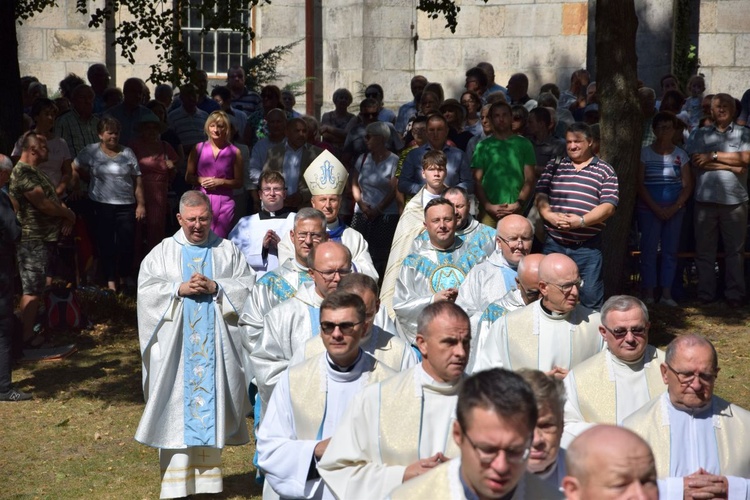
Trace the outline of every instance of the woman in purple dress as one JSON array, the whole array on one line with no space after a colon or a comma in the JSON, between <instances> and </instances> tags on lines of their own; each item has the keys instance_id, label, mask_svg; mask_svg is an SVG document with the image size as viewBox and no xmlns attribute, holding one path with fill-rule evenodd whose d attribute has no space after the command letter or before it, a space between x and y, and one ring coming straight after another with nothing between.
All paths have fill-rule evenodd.
<instances>
[{"instance_id":1,"label":"woman in purple dress","mask_svg":"<svg viewBox=\"0 0 750 500\"><path fill-rule=\"evenodd\" d=\"M222 111L214 111L209 116L205 125L205 131L208 137L208 141L196 145L189 155L186 176L186 181L195 186L207 195L210 201L213 214L212 231L222 238L226 238L231 229L234 212L233 190L242 186L243 174L241 153L229 140L232 134L230 130L231 126L227 114Z\"/></svg>"}]
</instances>

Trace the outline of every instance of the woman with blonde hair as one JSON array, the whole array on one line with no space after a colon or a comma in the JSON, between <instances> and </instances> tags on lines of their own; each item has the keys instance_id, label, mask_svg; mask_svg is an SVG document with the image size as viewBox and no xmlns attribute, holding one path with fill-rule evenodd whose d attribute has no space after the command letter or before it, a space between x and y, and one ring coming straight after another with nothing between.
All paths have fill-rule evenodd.
<instances>
[{"instance_id":1,"label":"woman with blonde hair","mask_svg":"<svg viewBox=\"0 0 750 500\"><path fill-rule=\"evenodd\" d=\"M240 150L230 142L231 135L231 127L228 115L222 111L214 111L208 117L204 129L208 137L207 141L196 145L189 155L185 181L195 186L209 197L211 204L213 218L211 230L222 238L226 238L232 226L235 204L233 198L233 190L242 186L243 177L242 156Z\"/></svg>"}]
</instances>

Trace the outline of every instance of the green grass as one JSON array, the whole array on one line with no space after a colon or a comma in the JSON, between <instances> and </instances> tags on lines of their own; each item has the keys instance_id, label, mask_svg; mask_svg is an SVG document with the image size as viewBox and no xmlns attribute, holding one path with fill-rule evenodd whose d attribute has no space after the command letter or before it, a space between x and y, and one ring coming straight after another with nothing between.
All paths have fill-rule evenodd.
<instances>
[{"instance_id":1,"label":"green grass","mask_svg":"<svg viewBox=\"0 0 750 500\"><path fill-rule=\"evenodd\" d=\"M141 366L135 323L134 301L111 297L87 296L82 298L95 326L81 333L61 335L54 343L76 342L80 351L64 361L20 365L14 372L14 381L21 389L34 392L35 400L22 403L0 403L0 420L4 423L0 441L0 470L6 479L0 489L0 498L29 499L158 499L160 481L157 451L134 441L133 437L143 409L141 382ZM747 345L750 320L747 309L731 310L719 304L704 308L686 307L679 310L655 307L652 312L651 342L662 347L678 334L693 332L705 335L715 343L720 356L721 372L717 382L717 393L735 403L750 409L750 350ZM225 448L223 455L224 491L218 498L244 499L260 497L260 489L254 482L254 470L251 463L253 444Z\"/></svg>"}]
</instances>

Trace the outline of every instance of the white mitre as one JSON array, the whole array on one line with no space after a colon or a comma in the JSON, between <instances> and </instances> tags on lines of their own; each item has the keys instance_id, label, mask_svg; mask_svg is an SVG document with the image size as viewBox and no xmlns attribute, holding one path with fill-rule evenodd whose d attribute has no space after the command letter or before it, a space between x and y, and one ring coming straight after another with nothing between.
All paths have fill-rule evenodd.
<instances>
[{"instance_id":1,"label":"white mitre","mask_svg":"<svg viewBox=\"0 0 750 500\"><path fill-rule=\"evenodd\" d=\"M310 191L311 195L341 195L345 188L348 177L348 173L344 165L330 152L325 150L318 156L317 156L304 172L304 179Z\"/></svg>"}]
</instances>

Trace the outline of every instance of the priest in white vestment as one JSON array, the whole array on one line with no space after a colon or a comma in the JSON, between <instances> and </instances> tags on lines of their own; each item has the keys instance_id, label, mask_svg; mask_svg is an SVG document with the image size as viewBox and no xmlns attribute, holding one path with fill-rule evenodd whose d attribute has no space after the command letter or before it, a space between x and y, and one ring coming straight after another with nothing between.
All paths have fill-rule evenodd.
<instances>
[{"instance_id":1,"label":"priest in white vestment","mask_svg":"<svg viewBox=\"0 0 750 500\"><path fill-rule=\"evenodd\" d=\"M565 410L565 432L563 438L564 446L568 445L574 438L586 429L598 423L621 425L624 419L667 389L662 380L660 367L664 359L664 352L648 344L650 324L647 307L638 299L632 296L621 295L610 297L604 304L601 311L601 324L599 330L607 345L605 350L574 367L564 379L567 395Z\"/></svg>"},{"instance_id":2,"label":"priest in white vestment","mask_svg":"<svg viewBox=\"0 0 750 500\"><path fill-rule=\"evenodd\" d=\"M272 309L264 318L263 332L250 357L250 364L255 377L263 409L266 408L275 384L281 374L287 367L295 352L303 348L306 341L319 334L319 322L320 306L324 298L337 288L341 277L352 272L351 263L351 255L348 249L339 243L328 241L319 244L311 250L308 256L308 264L313 281L301 285L295 296Z\"/></svg>"},{"instance_id":3,"label":"priest in white vestment","mask_svg":"<svg viewBox=\"0 0 750 500\"><path fill-rule=\"evenodd\" d=\"M286 198L286 189L283 175L277 171L267 170L261 175L259 188L261 207L258 213L241 218L229 234L228 238L241 250L247 261L259 278L267 272L272 271L279 266L278 247L282 235L288 234L293 228L295 213L283 205Z\"/></svg>"},{"instance_id":4,"label":"priest in white vestment","mask_svg":"<svg viewBox=\"0 0 750 500\"><path fill-rule=\"evenodd\" d=\"M367 328L366 307L361 297L338 289L323 299L320 310L320 341L324 346L324 351L284 371L275 387L264 419L257 432L258 464L265 474L263 499L286 498L334 498L317 473L317 464L324 452L344 412L355 395L361 392L365 386L382 381L396 373L365 352L359 347Z\"/></svg>"},{"instance_id":5,"label":"priest in white vestment","mask_svg":"<svg viewBox=\"0 0 750 500\"><path fill-rule=\"evenodd\" d=\"M420 364L376 385L369 386L353 401L339 425L318 465L318 470L328 486L337 498L365 498L382 499L401 483L419 475L448 459L460 455L455 443L450 437L455 415L457 396L468 358L470 339L469 320L464 311L451 302L443 301L428 306L422 311L416 343L423 357Z\"/></svg>"},{"instance_id":6,"label":"priest in white vestment","mask_svg":"<svg viewBox=\"0 0 750 500\"><path fill-rule=\"evenodd\" d=\"M521 258L517 268L517 275L515 279L515 287L509 291L501 298L489 304L484 310L479 319L474 342L473 352L466 372L473 373L477 358L484 349L484 344L494 323L501 320L508 313L526 306L539 298L539 265L545 256L541 254L530 254ZM500 220L499 225L511 216L508 216Z\"/></svg>"},{"instance_id":7,"label":"priest in white vestment","mask_svg":"<svg viewBox=\"0 0 750 500\"><path fill-rule=\"evenodd\" d=\"M656 398L624 420L623 424L643 437L651 446L654 452L662 499L703 498L727 498L731 500L750 500L750 412L713 395L714 388L719 369L715 348L708 339L693 334L679 336L669 344L660 370L668 391Z\"/></svg>"},{"instance_id":8,"label":"priest in white vestment","mask_svg":"<svg viewBox=\"0 0 750 500\"><path fill-rule=\"evenodd\" d=\"M366 309L366 328L360 346L363 350L394 371L399 372L407 369L417 364L418 360L415 349L396 335L393 324L385 328L379 324L379 319L391 319L386 315L382 315L379 301L377 284L373 278L365 274L359 273L351 273L341 278L337 290L356 294L364 301ZM313 337L306 342L303 349L298 349L292 358L290 365L296 364L324 352L324 344L319 337Z\"/></svg>"},{"instance_id":9,"label":"priest in white vestment","mask_svg":"<svg viewBox=\"0 0 750 500\"><path fill-rule=\"evenodd\" d=\"M463 240L455 236L455 209L450 201L442 198L430 201L425 209L424 224L431 241L418 252L407 256L402 265L393 299L393 307L399 326L409 342L413 342L417 332L417 320L423 308L430 303L446 300L454 302L458 294L458 289L467 274L473 267L484 259L485 255L479 247L464 244Z\"/></svg>"},{"instance_id":10,"label":"priest in white vestment","mask_svg":"<svg viewBox=\"0 0 750 500\"><path fill-rule=\"evenodd\" d=\"M162 241L144 258L139 272L137 303L140 348L143 362L143 386L146 405L135 435L137 441L159 449L162 478L161 498L176 498L199 493L217 493L222 491L221 452L225 445L241 445L250 441L245 417L250 409L243 368L241 336L237 323L240 308L253 285L255 276L237 247L210 231L212 216L210 204L206 196L198 191L189 191L181 197L178 219L181 228L173 236Z\"/></svg>"},{"instance_id":11,"label":"priest in white vestment","mask_svg":"<svg viewBox=\"0 0 750 500\"><path fill-rule=\"evenodd\" d=\"M537 405L532 391L528 384L515 373L500 369L494 369L473 375L465 380L459 393L459 401L457 407L457 418L453 425L452 437L461 452L461 457L452 459L422 475L406 482L394 490L388 498L394 500L428 499L433 500L503 499L514 500L542 500L563 498L558 488L527 471L533 451L532 442L536 440Z\"/></svg>"},{"instance_id":12,"label":"priest in white vestment","mask_svg":"<svg viewBox=\"0 0 750 500\"><path fill-rule=\"evenodd\" d=\"M348 248L352 255L352 263L354 271L366 274L377 280L379 277L369 253L369 246L362 234L344 224L339 218L339 213L342 201L342 194L347 184L348 172L340 161L328 151L323 151L305 171L304 177L312 195L311 200L312 207L322 212L326 218L328 239L342 244ZM293 256L294 249L291 239L284 235L279 244L279 259L283 261Z\"/></svg>"},{"instance_id":13,"label":"priest in white vestment","mask_svg":"<svg viewBox=\"0 0 750 500\"><path fill-rule=\"evenodd\" d=\"M661 497L656 480L656 469L654 457L648 443L635 433L622 427L600 424L585 431L573 441L566 454L567 475L563 480L563 490L567 500L624 499L657 500Z\"/></svg>"},{"instance_id":14,"label":"priest in white vestment","mask_svg":"<svg viewBox=\"0 0 750 500\"><path fill-rule=\"evenodd\" d=\"M474 367L474 372L498 366L517 371L522 368L536 369L563 379L569 369L601 351L605 345L599 331L600 317L598 313L579 304L579 287L586 286L580 278L577 266L573 260L562 254L549 254L544 257L539 266L539 288L541 299L506 315L489 329Z\"/></svg>"},{"instance_id":15,"label":"priest in white vestment","mask_svg":"<svg viewBox=\"0 0 750 500\"><path fill-rule=\"evenodd\" d=\"M561 380L553 376L549 376L537 370L528 370L524 369L518 373L531 387L537 406L538 416L533 433L529 459L527 465L527 471L546 482L555 489L561 488L563 479L566 475L565 450L561 445L561 440L563 433L565 394L565 389Z\"/></svg>"},{"instance_id":16,"label":"priest in white vestment","mask_svg":"<svg viewBox=\"0 0 750 500\"><path fill-rule=\"evenodd\" d=\"M467 275L460 287L456 303L465 310L472 320L472 329L476 332L481 316L489 304L498 300L512 290L516 289L517 268L522 257L529 254L533 240L533 228L527 219L517 214L511 214L500 220L492 238L494 250L485 261L475 266Z\"/></svg>"},{"instance_id":17,"label":"priest in white vestment","mask_svg":"<svg viewBox=\"0 0 750 500\"><path fill-rule=\"evenodd\" d=\"M422 160L422 175L426 183L406 205L399 219L394 236L382 284L380 297L382 305L390 316L395 319L392 304L394 291L403 261L409 255L416 238L424 231L424 209L431 200L439 198L444 191L448 188L444 183L447 173L447 159L443 151L431 150L426 153Z\"/></svg>"},{"instance_id":18,"label":"priest in white vestment","mask_svg":"<svg viewBox=\"0 0 750 500\"><path fill-rule=\"evenodd\" d=\"M326 241L325 224L325 216L319 211L309 207L299 209L294 218L294 226L290 233L294 244L295 254L293 259L289 259L276 269L260 277L243 305L239 321L242 333L246 371L246 380L249 387L254 378L249 361L250 353L254 350L263 330L264 318L273 308L294 296L302 283L312 282L307 263L307 257L310 251L322 241Z\"/></svg>"}]
</instances>

